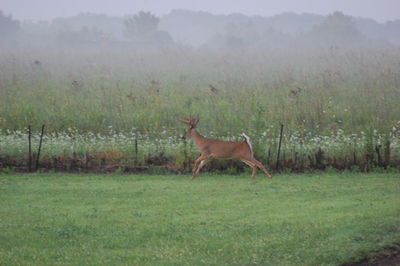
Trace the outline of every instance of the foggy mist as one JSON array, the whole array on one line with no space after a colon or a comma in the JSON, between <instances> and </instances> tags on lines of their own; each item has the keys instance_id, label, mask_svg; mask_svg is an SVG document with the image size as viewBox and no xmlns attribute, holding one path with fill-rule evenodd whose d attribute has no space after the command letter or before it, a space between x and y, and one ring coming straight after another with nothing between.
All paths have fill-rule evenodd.
<instances>
[{"instance_id":1,"label":"foggy mist","mask_svg":"<svg viewBox=\"0 0 400 266\"><path fill-rule=\"evenodd\" d=\"M276 4L268 6L264 3L257 5L244 5L244 2L237 1L228 5L212 5L206 2L190 6L186 3L173 2L169 5L153 2L142 2L134 4L122 3L118 5L107 3L100 5L85 1L83 6L73 1L62 4L42 0L34 4L20 1L4 2L0 11L0 22L1 46L16 47L56 47L103 46L112 47L129 46L139 48L149 48L185 45L216 50L225 49L263 50L273 48L283 49L334 45L349 46L359 45L366 46L400 44L400 20L378 21L366 16L370 14L383 20L391 19L390 11L397 10L394 1L386 1L378 7L371 0L369 6L364 0L362 5L354 1L347 5L338 3L325 5L305 1L303 6L296 4Z\"/></svg>"},{"instance_id":2,"label":"foggy mist","mask_svg":"<svg viewBox=\"0 0 400 266\"><path fill-rule=\"evenodd\" d=\"M0 106L0 128L22 129L32 120L48 120L56 132L71 128L93 132L105 132L109 126L125 131L134 126L145 133L169 126L176 131L176 113L200 113L214 123L214 129L222 134L239 131L245 120L249 123L246 127L261 131L267 124L285 121L299 128L319 133L340 129L355 132L364 130L372 124L378 128L397 128L399 79L400 19L396 18L397 1L345 1L300 1L281 1L279 5L255 1L250 5L243 1L218 1L218 5L208 0L189 5L187 1L144 1L132 3L127 1L105 2L101 5L96 1L34 1L3 1L0 10ZM39 95L47 96L49 90L55 94L47 99L48 113L37 110L43 104ZM353 98L361 101L354 106L355 110L366 107L361 118L352 116L359 113L349 111L354 102ZM365 104L380 98L381 104L371 107ZM74 115L78 110L89 107L84 116ZM36 105L21 100L29 101L32 94L37 97ZM255 114L259 117L249 121L247 116ZM229 121L214 114L230 116ZM280 112L282 106L290 107ZM61 107L67 111L58 112ZM237 106L241 108L239 117Z\"/></svg>"},{"instance_id":3,"label":"foggy mist","mask_svg":"<svg viewBox=\"0 0 400 266\"><path fill-rule=\"evenodd\" d=\"M306 13L313 13L322 15L326 15L338 10L352 16L361 17L368 17L376 20L382 22L399 18L400 2L396 0L383 0L379 1L371 0L339 0L333 1L321 0L289 0L273 1L253 0L249 1L243 0L224 0L214 1L210 0L198 1L172 0L168 1L158 0L139 1L123 0L109 1L87 0L83 1L77 0L71 0L67 1L63 0L37 0L33 1L27 0L1 0L0 9L7 13L13 14L14 17L20 20L50 20L56 17L64 17L73 16L85 12L105 14L115 16L123 16L130 13L135 13L141 10L150 11L159 16L167 14L172 10L177 9L182 9L209 12L215 14L222 14L241 13L247 15L251 15L270 16L285 12Z\"/></svg>"}]
</instances>

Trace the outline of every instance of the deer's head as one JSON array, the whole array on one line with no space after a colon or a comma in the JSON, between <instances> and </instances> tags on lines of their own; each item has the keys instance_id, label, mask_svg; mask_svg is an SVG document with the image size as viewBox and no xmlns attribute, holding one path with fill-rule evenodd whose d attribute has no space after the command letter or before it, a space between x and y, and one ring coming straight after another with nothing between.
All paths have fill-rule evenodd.
<instances>
[{"instance_id":1,"label":"deer's head","mask_svg":"<svg viewBox=\"0 0 400 266\"><path fill-rule=\"evenodd\" d=\"M194 132L198 122L199 122L199 118L196 116L191 115L191 116L186 117L182 119L179 119L179 121L189 126L187 131L186 132L182 137L182 139L185 139L189 137L192 137L192 135Z\"/></svg>"}]
</instances>

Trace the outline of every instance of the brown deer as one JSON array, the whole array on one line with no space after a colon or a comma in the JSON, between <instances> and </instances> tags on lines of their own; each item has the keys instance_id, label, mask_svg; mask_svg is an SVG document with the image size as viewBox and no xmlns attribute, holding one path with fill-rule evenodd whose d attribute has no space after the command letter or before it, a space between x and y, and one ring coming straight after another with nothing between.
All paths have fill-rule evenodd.
<instances>
[{"instance_id":1,"label":"brown deer","mask_svg":"<svg viewBox=\"0 0 400 266\"><path fill-rule=\"evenodd\" d=\"M199 118L195 116L191 116L178 120L181 122L188 125L189 127L186 133L181 137L184 139L190 137L198 148L202 156L196 159L194 167L192 171L192 179L195 179L201 168L205 165L205 160L211 157L218 158L223 158L230 159L237 158L239 159L249 166L253 168L252 178L255 178L257 168L260 168L264 172L267 177L272 178L272 177L261 163L254 158L252 146L249 137L243 133L244 141L224 141L208 139L200 135L196 130L197 123L199 122Z\"/></svg>"}]
</instances>

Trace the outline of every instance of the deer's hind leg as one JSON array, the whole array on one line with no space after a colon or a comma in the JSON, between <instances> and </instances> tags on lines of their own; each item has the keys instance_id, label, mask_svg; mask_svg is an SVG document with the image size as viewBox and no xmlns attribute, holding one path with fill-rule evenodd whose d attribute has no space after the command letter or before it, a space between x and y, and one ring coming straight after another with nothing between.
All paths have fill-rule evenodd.
<instances>
[{"instance_id":1,"label":"deer's hind leg","mask_svg":"<svg viewBox=\"0 0 400 266\"><path fill-rule=\"evenodd\" d=\"M247 165L253 169L253 171L251 177L252 178L254 179L256 175L257 167L255 164L247 160L243 159L240 160L245 163Z\"/></svg>"},{"instance_id":2,"label":"deer's hind leg","mask_svg":"<svg viewBox=\"0 0 400 266\"><path fill-rule=\"evenodd\" d=\"M264 172L267 177L271 179L272 177L263 165L253 157L251 161L253 163Z\"/></svg>"}]
</instances>

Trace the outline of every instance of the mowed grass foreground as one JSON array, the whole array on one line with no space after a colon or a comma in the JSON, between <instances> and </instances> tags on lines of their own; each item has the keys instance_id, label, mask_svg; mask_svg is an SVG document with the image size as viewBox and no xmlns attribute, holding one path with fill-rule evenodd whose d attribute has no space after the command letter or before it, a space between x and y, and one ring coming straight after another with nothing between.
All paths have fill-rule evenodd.
<instances>
[{"instance_id":1,"label":"mowed grass foreground","mask_svg":"<svg viewBox=\"0 0 400 266\"><path fill-rule=\"evenodd\" d=\"M260 176L255 180L249 179L247 175L235 176L211 175L201 175L193 182L189 176L29 174L28 174L20 175L0 175L0 265L54 265L58 264L79 265L182 265L233 265L237 264L292 265L339 264L359 259L369 252L400 241L400 177L396 174L350 174L276 175L271 181Z\"/></svg>"}]
</instances>

